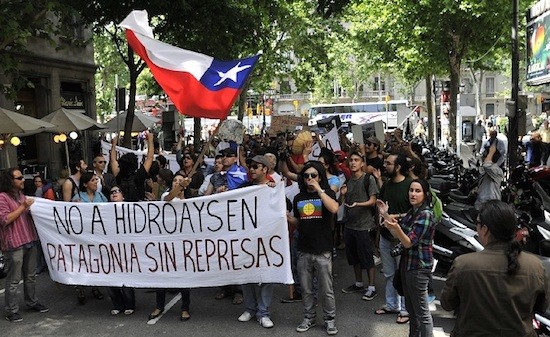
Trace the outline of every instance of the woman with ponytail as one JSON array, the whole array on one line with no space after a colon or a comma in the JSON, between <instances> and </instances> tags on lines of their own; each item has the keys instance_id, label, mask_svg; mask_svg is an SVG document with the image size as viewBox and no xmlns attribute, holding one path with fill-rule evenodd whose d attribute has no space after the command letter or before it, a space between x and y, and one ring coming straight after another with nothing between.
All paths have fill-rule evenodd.
<instances>
[{"instance_id":1,"label":"woman with ponytail","mask_svg":"<svg viewBox=\"0 0 550 337\"><path fill-rule=\"evenodd\" d=\"M446 310L456 310L457 317L452 336L537 336L532 323L535 312L544 312L548 305L548 280L541 262L536 256L522 251L520 243L515 238L517 227L514 207L499 200L489 200L481 206L476 223L479 240L485 248L483 251L459 256L454 260L441 296L441 305Z\"/></svg>"}]
</instances>

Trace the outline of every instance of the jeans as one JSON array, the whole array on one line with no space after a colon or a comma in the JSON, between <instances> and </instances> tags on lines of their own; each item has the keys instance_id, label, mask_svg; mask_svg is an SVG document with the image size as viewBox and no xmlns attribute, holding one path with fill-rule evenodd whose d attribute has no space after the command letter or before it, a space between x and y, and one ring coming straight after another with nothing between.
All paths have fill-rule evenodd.
<instances>
[{"instance_id":1,"label":"jeans","mask_svg":"<svg viewBox=\"0 0 550 337\"><path fill-rule=\"evenodd\" d=\"M181 298L182 302L181 307L181 311L189 311L190 305L190 289L188 288L178 289L181 293ZM156 309L158 309L162 311L164 311L165 305L165 301L166 289L157 289L156 292Z\"/></svg>"},{"instance_id":2,"label":"jeans","mask_svg":"<svg viewBox=\"0 0 550 337\"><path fill-rule=\"evenodd\" d=\"M298 295L301 294L301 291L299 275L297 268L298 254L298 241L299 233L297 229L296 229L293 234L293 238L291 244L291 268L293 276L294 282L294 293Z\"/></svg>"},{"instance_id":3,"label":"jeans","mask_svg":"<svg viewBox=\"0 0 550 337\"><path fill-rule=\"evenodd\" d=\"M120 287L109 287L108 290L114 309L121 311L128 310L135 310L135 293L134 288Z\"/></svg>"},{"instance_id":4,"label":"jeans","mask_svg":"<svg viewBox=\"0 0 550 337\"><path fill-rule=\"evenodd\" d=\"M320 254L314 254L299 252L298 265L299 278L301 283L302 297L304 308L304 317L310 319L315 319L316 315L316 300L314 294L314 290L313 279L315 274L318 281L319 289L318 296L323 302L324 322L335 320L336 308L333 288L332 267L332 252L328 251Z\"/></svg>"},{"instance_id":5,"label":"jeans","mask_svg":"<svg viewBox=\"0 0 550 337\"><path fill-rule=\"evenodd\" d=\"M431 271L427 269L420 269L407 271L402 276L403 287L408 311L410 316L410 326L409 337L433 337L433 321L428 302L428 284L430 279Z\"/></svg>"},{"instance_id":6,"label":"jeans","mask_svg":"<svg viewBox=\"0 0 550 337\"><path fill-rule=\"evenodd\" d=\"M4 251L6 276L5 307L7 313L16 313L19 311L18 290L18 285L22 277L24 284L24 298L27 306L32 307L38 303L35 290L36 278L35 274L36 268L36 262L37 248L35 244L28 248L23 247L12 251Z\"/></svg>"},{"instance_id":7,"label":"jeans","mask_svg":"<svg viewBox=\"0 0 550 337\"><path fill-rule=\"evenodd\" d=\"M390 252L393 247L392 242L380 235L380 255L382 263L382 271L386 281L385 290L386 306L388 310L395 311L400 310L403 314L405 311L405 298L399 295L393 286L393 279L396 271L399 265L400 256L394 257L391 256Z\"/></svg>"},{"instance_id":8,"label":"jeans","mask_svg":"<svg viewBox=\"0 0 550 337\"><path fill-rule=\"evenodd\" d=\"M273 295L274 284L269 283L265 284L248 284L242 285L242 289L243 293L244 301L246 311L247 311L253 315L255 314L258 319L262 317L271 317L270 309Z\"/></svg>"}]
</instances>

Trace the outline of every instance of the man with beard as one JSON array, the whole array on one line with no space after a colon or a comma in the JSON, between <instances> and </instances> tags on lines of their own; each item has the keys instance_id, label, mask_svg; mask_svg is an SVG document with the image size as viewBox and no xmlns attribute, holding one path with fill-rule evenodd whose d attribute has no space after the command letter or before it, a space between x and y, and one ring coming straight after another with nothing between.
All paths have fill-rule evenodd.
<instances>
[{"instance_id":1,"label":"man with beard","mask_svg":"<svg viewBox=\"0 0 550 337\"><path fill-rule=\"evenodd\" d=\"M384 167L388 177L381 188L378 202L385 202L388 206L388 213L396 216L399 220L411 208L408 197L408 192L412 179L408 176L409 168L409 164L406 156L399 154L390 154L384 162ZM399 295L393 286L393 279L399 264L399 255L394 257L390 254L392 249L398 242L391 234L388 229L382 228L380 234L380 252L382 263L382 269L386 282L385 292L386 304L381 308L375 311L377 315L398 313L397 324L404 324L408 322L409 318L404 303L404 298Z\"/></svg>"}]
</instances>

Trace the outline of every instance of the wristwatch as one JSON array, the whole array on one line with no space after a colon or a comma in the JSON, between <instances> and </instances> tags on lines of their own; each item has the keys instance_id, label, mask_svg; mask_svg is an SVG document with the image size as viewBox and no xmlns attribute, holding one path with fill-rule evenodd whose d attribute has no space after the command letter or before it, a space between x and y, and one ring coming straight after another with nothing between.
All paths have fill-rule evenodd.
<instances>
[{"instance_id":1,"label":"wristwatch","mask_svg":"<svg viewBox=\"0 0 550 337\"><path fill-rule=\"evenodd\" d=\"M326 193L324 189L322 189L317 193L320 195L324 193Z\"/></svg>"}]
</instances>

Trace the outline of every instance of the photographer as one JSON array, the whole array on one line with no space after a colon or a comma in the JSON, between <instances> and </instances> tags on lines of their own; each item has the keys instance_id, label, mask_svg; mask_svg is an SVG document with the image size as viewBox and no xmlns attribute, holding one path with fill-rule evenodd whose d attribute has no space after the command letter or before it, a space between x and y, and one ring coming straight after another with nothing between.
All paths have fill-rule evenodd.
<instances>
[{"instance_id":1,"label":"photographer","mask_svg":"<svg viewBox=\"0 0 550 337\"><path fill-rule=\"evenodd\" d=\"M478 195L475 204L476 209L480 209L481 204L488 200L495 199L501 199L501 184L504 177L503 169L501 169L495 156L497 153L497 145L500 141L495 141L488 148L487 154L483 160L483 164L480 168L480 177L478 181Z\"/></svg>"},{"instance_id":2,"label":"photographer","mask_svg":"<svg viewBox=\"0 0 550 337\"><path fill-rule=\"evenodd\" d=\"M494 144L498 153L495 153L493 157L494 161L499 167L503 167L506 158L507 150L507 146L506 141L497 137L497 131L492 129L489 133L489 138L485 142L482 147L482 157L487 157L489 148Z\"/></svg>"}]
</instances>

